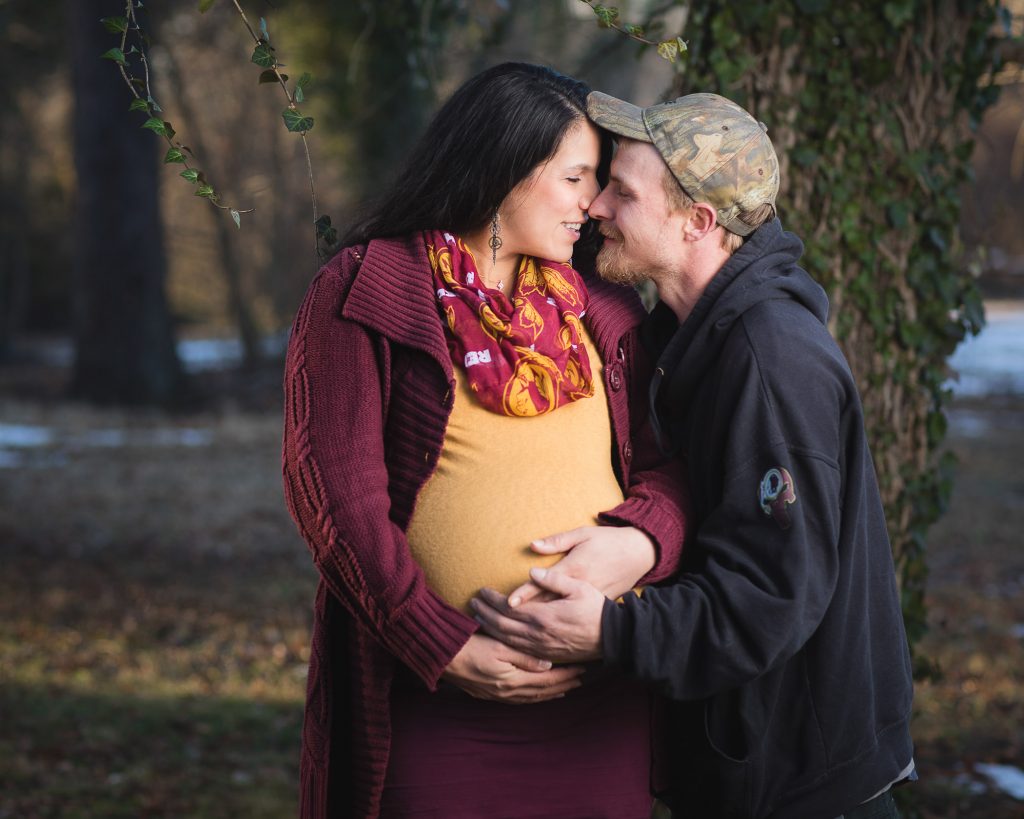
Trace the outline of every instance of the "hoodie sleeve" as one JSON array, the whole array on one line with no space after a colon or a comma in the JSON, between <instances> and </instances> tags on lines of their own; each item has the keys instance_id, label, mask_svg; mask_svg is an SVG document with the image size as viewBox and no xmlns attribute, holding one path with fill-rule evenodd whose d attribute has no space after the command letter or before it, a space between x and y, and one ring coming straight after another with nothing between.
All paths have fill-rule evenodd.
<instances>
[{"instance_id":1,"label":"hoodie sleeve","mask_svg":"<svg viewBox=\"0 0 1024 819\"><path fill-rule=\"evenodd\" d=\"M702 562L668 586L649 588L642 597L628 596L622 604L606 603L602 619L602 641L605 660L625 667L640 678L659 684L674 699L698 699L744 684L791 658L817 629L831 601L839 574L839 513L843 483L837 458L841 391L834 388L835 380L809 355L787 362L787 371L773 365L767 372L758 362L757 347L741 330L738 347L723 363L731 373L713 397L714 406L707 417L724 419L720 474L701 476L715 484L714 497L690 547Z\"/></svg>"}]
</instances>

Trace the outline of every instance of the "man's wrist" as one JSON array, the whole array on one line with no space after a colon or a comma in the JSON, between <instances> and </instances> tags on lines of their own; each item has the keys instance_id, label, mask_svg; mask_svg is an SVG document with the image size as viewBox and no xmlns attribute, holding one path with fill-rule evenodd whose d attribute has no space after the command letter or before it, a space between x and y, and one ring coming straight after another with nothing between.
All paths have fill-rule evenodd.
<instances>
[{"instance_id":1,"label":"man's wrist","mask_svg":"<svg viewBox=\"0 0 1024 819\"><path fill-rule=\"evenodd\" d=\"M599 648L603 661L607 665L629 665L623 662L623 658L628 656L628 646L623 645L625 636L628 632L627 622L632 616L625 605L606 598L602 609L601 616L599 643Z\"/></svg>"}]
</instances>

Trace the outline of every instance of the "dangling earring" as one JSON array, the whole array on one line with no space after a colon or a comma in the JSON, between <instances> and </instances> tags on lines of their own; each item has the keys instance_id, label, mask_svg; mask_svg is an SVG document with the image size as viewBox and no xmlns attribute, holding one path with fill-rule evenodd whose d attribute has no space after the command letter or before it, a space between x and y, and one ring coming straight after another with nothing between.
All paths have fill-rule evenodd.
<instances>
[{"instance_id":1,"label":"dangling earring","mask_svg":"<svg viewBox=\"0 0 1024 819\"><path fill-rule=\"evenodd\" d=\"M492 251L492 265L496 265L496 256L498 249L500 249L503 243L500 234L499 215L496 209L491 219L491 235L488 244Z\"/></svg>"}]
</instances>

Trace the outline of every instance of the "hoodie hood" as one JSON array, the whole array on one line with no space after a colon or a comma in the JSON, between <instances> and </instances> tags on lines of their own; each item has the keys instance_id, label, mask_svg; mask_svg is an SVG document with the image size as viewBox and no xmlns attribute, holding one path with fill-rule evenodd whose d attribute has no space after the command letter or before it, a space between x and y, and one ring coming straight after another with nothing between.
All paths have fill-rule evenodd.
<instances>
[{"instance_id":1,"label":"hoodie hood","mask_svg":"<svg viewBox=\"0 0 1024 819\"><path fill-rule=\"evenodd\" d=\"M793 234L783 229L779 220L775 219L761 227L736 251L713 278L684 322L680 324L671 310L662 303L655 307L645 328L645 341L655 351L661 350L650 390L651 415L660 446L667 453L678 452L681 442L665 419L681 419L686 413L691 395L718 357L736 322L751 308L766 301L783 299L797 302L810 312L824 325L828 316L828 302L824 291L798 264L804 244Z\"/></svg>"}]
</instances>

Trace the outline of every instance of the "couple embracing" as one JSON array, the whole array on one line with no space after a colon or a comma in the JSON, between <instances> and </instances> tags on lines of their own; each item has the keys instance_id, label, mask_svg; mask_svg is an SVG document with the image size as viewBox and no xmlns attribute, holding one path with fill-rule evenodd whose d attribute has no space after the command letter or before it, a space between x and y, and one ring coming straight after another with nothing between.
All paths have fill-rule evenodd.
<instances>
[{"instance_id":1,"label":"couple embracing","mask_svg":"<svg viewBox=\"0 0 1024 819\"><path fill-rule=\"evenodd\" d=\"M351 228L340 253L315 276L293 325L285 376L284 480L287 502L318 570L301 764L301 815L306 819L345 817L649 817L763 819L897 816L891 786L914 777L910 735L911 671L889 543L854 379L828 330L825 292L798 266L803 244L776 219L779 161L763 126L736 104L714 94L696 94L641 110L544 67L508 62L469 79L442 107L392 183ZM656 285L660 303L647 316L632 286L648 279Z\"/></svg>"}]
</instances>

